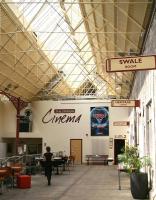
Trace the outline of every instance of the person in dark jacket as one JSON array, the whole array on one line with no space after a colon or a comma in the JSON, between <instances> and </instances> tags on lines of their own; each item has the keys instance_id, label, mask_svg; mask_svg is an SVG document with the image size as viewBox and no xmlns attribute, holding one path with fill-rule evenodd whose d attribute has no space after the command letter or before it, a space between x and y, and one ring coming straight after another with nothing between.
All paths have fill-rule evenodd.
<instances>
[{"instance_id":1,"label":"person in dark jacket","mask_svg":"<svg viewBox=\"0 0 156 200\"><path fill-rule=\"evenodd\" d=\"M45 176L46 176L48 181L48 185L51 185L51 181L52 169L52 164L51 160L52 160L53 153L51 153L51 149L48 145L46 148L46 153L44 153L45 163Z\"/></svg>"}]
</instances>

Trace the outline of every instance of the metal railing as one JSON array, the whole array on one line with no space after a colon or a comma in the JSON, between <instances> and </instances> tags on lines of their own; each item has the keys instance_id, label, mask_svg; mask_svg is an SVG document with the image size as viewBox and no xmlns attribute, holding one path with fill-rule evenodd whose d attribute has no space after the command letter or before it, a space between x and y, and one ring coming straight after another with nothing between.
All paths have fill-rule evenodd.
<instances>
[{"instance_id":1,"label":"metal railing","mask_svg":"<svg viewBox=\"0 0 156 200\"><path fill-rule=\"evenodd\" d=\"M0 167L7 166L11 164L12 163L21 163L25 165L28 163L30 163L35 162L36 158L39 158L43 156L40 154L25 154L27 155L12 156L10 157L0 158Z\"/></svg>"}]
</instances>

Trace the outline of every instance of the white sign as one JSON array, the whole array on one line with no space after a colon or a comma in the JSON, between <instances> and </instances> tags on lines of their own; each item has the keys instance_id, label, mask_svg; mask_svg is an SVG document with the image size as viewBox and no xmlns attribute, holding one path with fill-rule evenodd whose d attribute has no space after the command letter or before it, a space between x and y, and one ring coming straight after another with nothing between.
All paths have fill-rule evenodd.
<instances>
[{"instance_id":1,"label":"white sign","mask_svg":"<svg viewBox=\"0 0 156 200\"><path fill-rule=\"evenodd\" d=\"M111 102L111 106L114 107L140 107L140 100L128 100L124 99L126 100L122 99L124 100L112 100Z\"/></svg>"},{"instance_id":2,"label":"white sign","mask_svg":"<svg viewBox=\"0 0 156 200\"><path fill-rule=\"evenodd\" d=\"M109 72L113 72L128 71L143 70L147 70L156 69L156 56L152 55L154 56L147 56L131 57L115 58L107 59L106 62L106 71Z\"/></svg>"},{"instance_id":3,"label":"white sign","mask_svg":"<svg viewBox=\"0 0 156 200\"><path fill-rule=\"evenodd\" d=\"M115 139L125 139L126 137L126 135L115 135Z\"/></svg>"},{"instance_id":4,"label":"white sign","mask_svg":"<svg viewBox=\"0 0 156 200\"><path fill-rule=\"evenodd\" d=\"M113 126L129 126L130 122L129 124L129 121L115 121L114 123L113 121Z\"/></svg>"}]
</instances>

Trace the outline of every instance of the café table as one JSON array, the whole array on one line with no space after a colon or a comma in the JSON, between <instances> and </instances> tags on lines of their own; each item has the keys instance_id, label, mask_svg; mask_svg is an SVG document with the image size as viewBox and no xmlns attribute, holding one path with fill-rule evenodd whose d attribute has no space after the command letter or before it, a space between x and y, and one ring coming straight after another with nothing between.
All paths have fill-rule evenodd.
<instances>
[{"instance_id":1,"label":"caf\u00e9 table","mask_svg":"<svg viewBox=\"0 0 156 200\"><path fill-rule=\"evenodd\" d=\"M54 157L52 161L53 168L54 167L56 167L56 175L59 175L59 167L60 165L63 169L64 171L65 169L65 160L61 157Z\"/></svg>"},{"instance_id":2,"label":"caf\u00e9 table","mask_svg":"<svg viewBox=\"0 0 156 200\"><path fill-rule=\"evenodd\" d=\"M59 167L61 166L63 170L65 170L65 166L66 160L64 157L54 157L51 161L52 168L55 168L56 170L56 175L59 175ZM40 160L40 164L44 169L45 167L46 161L42 159Z\"/></svg>"}]
</instances>

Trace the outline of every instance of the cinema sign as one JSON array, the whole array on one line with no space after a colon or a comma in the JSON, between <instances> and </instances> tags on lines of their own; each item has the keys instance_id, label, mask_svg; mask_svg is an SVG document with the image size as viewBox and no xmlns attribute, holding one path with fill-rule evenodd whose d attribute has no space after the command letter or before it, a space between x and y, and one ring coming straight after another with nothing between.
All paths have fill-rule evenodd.
<instances>
[{"instance_id":1,"label":"cinema sign","mask_svg":"<svg viewBox=\"0 0 156 200\"><path fill-rule=\"evenodd\" d=\"M144 70L149 70L156 69L156 56L152 55L154 56L145 56L133 57L115 58L107 59L106 62L106 71L109 72L114 72L127 71Z\"/></svg>"}]
</instances>

